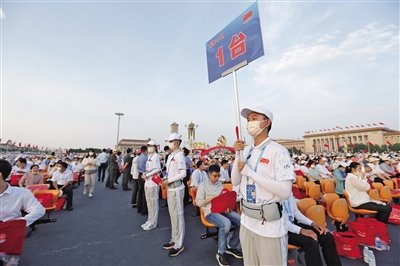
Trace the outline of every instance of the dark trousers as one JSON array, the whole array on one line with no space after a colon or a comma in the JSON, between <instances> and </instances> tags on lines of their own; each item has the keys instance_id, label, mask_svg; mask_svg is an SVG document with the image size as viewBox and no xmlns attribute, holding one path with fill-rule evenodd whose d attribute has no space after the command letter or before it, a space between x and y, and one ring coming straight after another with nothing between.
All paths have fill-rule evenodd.
<instances>
[{"instance_id":1,"label":"dark trousers","mask_svg":"<svg viewBox=\"0 0 400 266\"><path fill-rule=\"evenodd\" d=\"M145 196L144 189L145 180L143 180L141 176L142 176L143 173L139 173L138 182L138 192L137 207L137 211L138 213L147 214L148 212L147 208L147 204Z\"/></svg>"},{"instance_id":2,"label":"dark trousers","mask_svg":"<svg viewBox=\"0 0 400 266\"><path fill-rule=\"evenodd\" d=\"M138 194L138 179L133 179L132 186L132 194L131 203L132 205L137 204Z\"/></svg>"},{"instance_id":3,"label":"dark trousers","mask_svg":"<svg viewBox=\"0 0 400 266\"><path fill-rule=\"evenodd\" d=\"M113 170L110 170L109 175L106 182L106 187L113 189L114 188L114 184L115 180L116 177L119 172L119 170L115 169L116 170L111 169Z\"/></svg>"},{"instance_id":4,"label":"dark trousers","mask_svg":"<svg viewBox=\"0 0 400 266\"><path fill-rule=\"evenodd\" d=\"M98 168L98 181L102 180L100 181L104 182L106 170L107 168L107 163L101 163L101 164Z\"/></svg>"},{"instance_id":5,"label":"dark trousers","mask_svg":"<svg viewBox=\"0 0 400 266\"><path fill-rule=\"evenodd\" d=\"M128 185L129 181L130 179L131 181L132 176L130 172L124 172L123 175L122 188L125 190L129 189Z\"/></svg>"},{"instance_id":6,"label":"dark trousers","mask_svg":"<svg viewBox=\"0 0 400 266\"><path fill-rule=\"evenodd\" d=\"M354 209L361 209L374 210L378 212L376 216L377 220L381 222L387 223L388 220L392 209L389 205L382 205L372 202L369 202L362 204Z\"/></svg>"},{"instance_id":7,"label":"dark trousers","mask_svg":"<svg viewBox=\"0 0 400 266\"><path fill-rule=\"evenodd\" d=\"M187 184L188 180L190 179L190 175L188 175L183 179L184 187L185 185L184 198L184 204L188 204L189 202L190 197L189 194L189 188Z\"/></svg>"},{"instance_id":8,"label":"dark trousers","mask_svg":"<svg viewBox=\"0 0 400 266\"><path fill-rule=\"evenodd\" d=\"M114 182L117 183L118 183L118 180L121 175L121 172L118 170L114 179Z\"/></svg>"},{"instance_id":9,"label":"dark trousers","mask_svg":"<svg viewBox=\"0 0 400 266\"><path fill-rule=\"evenodd\" d=\"M306 265L310 265L315 266L323 265L320 253L319 245L322 247L322 251L325 261L328 266L341 266L341 262L337 252L334 239L331 233L327 233L323 235L319 235L317 231L310 226L296 223L299 226L305 229L313 230L317 235L318 241L306 236L299 234L288 232L288 243L294 245L301 247L305 251L305 255Z\"/></svg>"},{"instance_id":10,"label":"dark trousers","mask_svg":"<svg viewBox=\"0 0 400 266\"><path fill-rule=\"evenodd\" d=\"M64 195L65 194L67 197L67 206L65 207L69 208L72 208L73 200L73 190L72 185L69 185L67 186L62 189ZM59 187L61 186L59 185L58 185Z\"/></svg>"}]
</instances>

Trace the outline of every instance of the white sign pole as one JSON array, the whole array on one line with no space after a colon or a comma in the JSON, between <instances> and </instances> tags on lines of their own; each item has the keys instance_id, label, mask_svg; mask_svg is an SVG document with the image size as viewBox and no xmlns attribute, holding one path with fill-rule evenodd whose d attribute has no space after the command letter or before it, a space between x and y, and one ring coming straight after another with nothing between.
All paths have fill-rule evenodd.
<instances>
[{"instance_id":1,"label":"white sign pole","mask_svg":"<svg viewBox=\"0 0 400 266\"><path fill-rule=\"evenodd\" d=\"M239 99L237 83L236 70L235 70L231 73L233 74L234 88L235 99L236 109L236 120L238 128L238 139L242 140L241 125L240 112Z\"/></svg>"}]
</instances>

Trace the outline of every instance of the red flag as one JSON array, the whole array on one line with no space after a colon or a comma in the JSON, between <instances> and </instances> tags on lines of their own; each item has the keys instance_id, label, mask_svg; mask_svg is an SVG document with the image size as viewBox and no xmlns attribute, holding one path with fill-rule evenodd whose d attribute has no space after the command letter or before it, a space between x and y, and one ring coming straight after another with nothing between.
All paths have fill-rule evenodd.
<instances>
[{"instance_id":1,"label":"red flag","mask_svg":"<svg viewBox=\"0 0 400 266\"><path fill-rule=\"evenodd\" d=\"M380 122L379 123L380 125L384 125L384 123Z\"/></svg>"},{"instance_id":2,"label":"red flag","mask_svg":"<svg viewBox=\"0 0 400 266\"><path fill-rule=\"evenodd\" d=\"M354 148L355 144L354 146L354 143L351 143L351 147Z\"/></svg>"},{"instance_id":3,"label":"red flag","mask_svg":"<svg viewBox=\"0 0 400 266\"><path fill-rule=\"evenodd\" d=\"M324 142L324 146L329 148L329 144L325 143Z\"/></svg>"},{"instance_id":4,"label":"red flag","mask_svg":"<svg viewBox=\"0 0 400 266\"><path fill-rule=\"evenodd\" d=\"M237 125L235 128L235 131L237 139L239 139L239 130Z\"/></svg>"},{"instance_id":5,"label":"red flag","mask_svg":"<svg viewBox=\"0 0 400 266\"><path fill-rule=\"evenodd\" d=\"M374 145L372 142L368 141L368 145Z\"/></svg>"},{"instance_id":6,"label":"red flag","mask_svg":"<svg viewBox=\"0 0 400 266\"><path fill-rule=\"evenodd\" d=\"M392 143L388 140L387 139L387 144L390 145L392 145Z\"/></svg>"},{"instance_id":7,"label":"red flag","mask_svg":"<svg viewBox=\"0 0 400 266\"><path fill-rule=\"evenodd\" d=\"M21 147L21 141L19 144L19 147Z\"/></svg>"}]
</instances>

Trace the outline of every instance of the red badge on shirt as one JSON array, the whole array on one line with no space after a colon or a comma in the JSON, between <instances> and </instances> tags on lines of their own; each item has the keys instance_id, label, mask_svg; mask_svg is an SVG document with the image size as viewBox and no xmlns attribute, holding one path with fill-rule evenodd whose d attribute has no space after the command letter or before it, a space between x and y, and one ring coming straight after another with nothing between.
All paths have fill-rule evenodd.
<instances>
[{"instance_id":1,"label":"red badge on shirt","mask_svg":"<svg viewBox=\"0 0 400 266\"><path fill-rule=\"evenodd\" d=\"M260 161L260 163L267 164L269 163L269 159L265 158L261 158Z\"/></svg>"}]
</instances>

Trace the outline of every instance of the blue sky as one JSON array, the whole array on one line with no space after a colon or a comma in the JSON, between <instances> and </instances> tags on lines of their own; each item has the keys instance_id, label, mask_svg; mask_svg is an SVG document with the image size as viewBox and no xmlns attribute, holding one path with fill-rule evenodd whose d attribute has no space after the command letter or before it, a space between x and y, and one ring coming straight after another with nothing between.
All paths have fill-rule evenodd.
<instances>
[{"instance_id":1,"label":"blue sky","mask_svg":"<svg viewBox=\"0 0 400 266\"><path fill-rule=\"evenodd\" d=\"M184 125L192 121L198 125L196 139L214 145L221 134L227 136L229 145L234 141L235 110L232 75L208 85L205 43L249 6L252 2L218 1L172 1L105 2L31 1L3 1L1 18L2 36L2 121L1 137L3 141L9 139L19 142L52 147L110 147L115 145L117 126L116 112L122 112L120 138L154 138L162 144L169 134L169 125L173 122L180 124L180 131L186 136ZM241 107L264 104L274 112L274 125L270 135L275 138L301 138L305 131L383 121L390 128L399 130L399 4L395 2L260 2L259 8L265 55L237 73Z\"/></svg>"}]
</instances>

